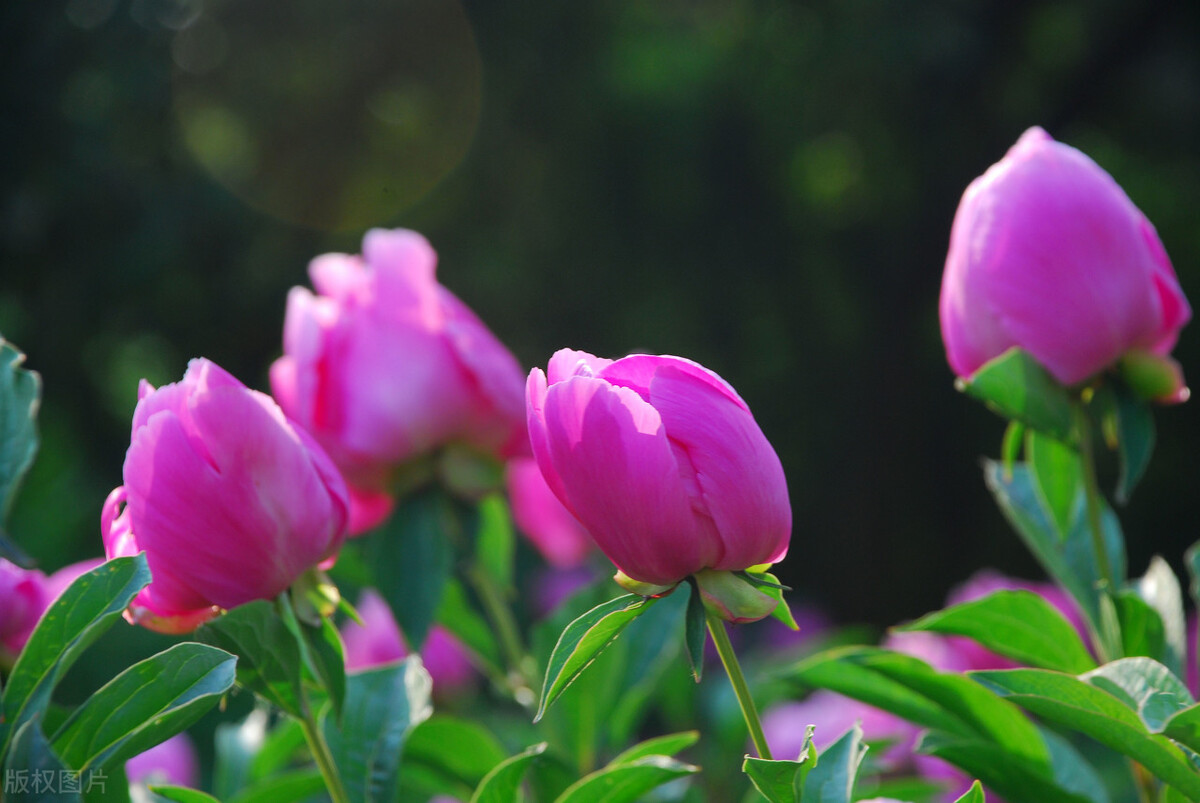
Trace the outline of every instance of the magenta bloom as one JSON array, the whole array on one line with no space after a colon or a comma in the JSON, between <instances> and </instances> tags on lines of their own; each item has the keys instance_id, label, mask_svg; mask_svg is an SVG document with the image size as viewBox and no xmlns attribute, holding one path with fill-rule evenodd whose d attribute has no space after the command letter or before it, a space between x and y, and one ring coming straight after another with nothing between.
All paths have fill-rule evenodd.
<instances>
[{"instance_id":1,"label":"magenta bloom","mask_svg":"<svg viewBox=\"0 0 1200 803\"><path fill-rule=\"evenodd\" d=\"M509 461L506 471L506 483L511 502L513 516L518 527L533 543L551 565L562 570L580 567L595 546L586 530L564 506L549 487L536 461L528 457L519 457Z\"/></svg>"},{"instance_id":2,"label":"magenta bloom","mask_svg":"<svg viewBox=\"0 0 1200 803\"><path fill-rule=\"evenodd\" d=\"M968 186L955 215L941 292L940 319L948 360L957 375L968 378L982 365L1015 345L1029 352L1063 384L1076 384L1107 368L1132 349L1165 357L1171 350L1192 313L1155 229L1114 180L1088 157L1036 128L1029 129L1001 160Z\"/></svg>"},{"instance_id":3,"label":"magenta bloom","mask_svg":"<svg viewBox=\"0 0 1200 803\"><path fill-rule=\"evenodd\" d=\"M402 659L410 653L405 639L387 603L376 591L369 589L362 593L356 608L364 625L348 620L342 630L346 671L359 671ZM451 633L441 626L433 626L420 655L432 679L434 692L440 696L451 694L472 684L475 678L475 671L465 648Z\"/></svg>"},{"instance_id":4,"label":"magenta bloom","mask_svg":"<svg viewBox=\"0 0 1200 803\"><path fill-rule=\"evenodd\" d=\"M864 741L887 741L892 743L879 759L882 767L889 770L897 769L908 761L918 732L917 727L890 713L828 690L817 690L802 701L780 703L767 710L762 719L764 732L773 754L779 759L796 760L803 748L808 725L814 725L813 742L819 754L838 739L857 722L861 725Z\"/></svg>"},{"instance_id":5,"label":"magenta bloom","mask_svg":"<svg viewBox=\"0 0 1200 803\"><path fill-rule=\"evenodd\" d=\"M436 254L424 237L414 231L374 229L365 234L362 256L327 254L313 259L308 271L318 295L298 286L289 293L284 332L284 355L271 366L271 389L285 412L302 425L326 448L350 484L355 503L354 532L367 529L386 515L388 494L396 468L448 444L461 444L487 455L504 458L527 450L522 408L522 370L512 355L461 301L435 280Z\"/></svg>"},{"instance_id":6,"label":"magenta bloom","mask_svg":"<svg viewBox=\"0 0 1200 803\"><path fill-rule=\"evenodd\" d=\"M274 598L300 575L337 552L344 537L349 509L344 482L329 458L305 432L292 424L267 395L250 390L211 361L192 360L182 381L155 389L143 380L133 418L132 439L124 464L124 485L110 493L102 514L102 532L108 558L145 552L153 580L135 599L126 617L160 632L184 633L216 614L214 608L228 609L253 600Z\"/></svg>"},{"instance_id":7,"label":"magenta bloom","mask_svg":"<svg viewBox=\"0 0 1200 803\"><path fill-rule=\"evenodd\" d=\"M0 557L0 656L14 657L21 651L35 627L42 613L52 599L47 592L45 575L40 571L23 569Z\"/></svg>"},{"instance_id":8,"label":"magenta bloom","mask_svg":"<svg viewBox=\"0 0 1200 803\"><path fill-rule=\"evenodd\" d=\"M631 579L667 586L703 569L736 571L781 560L786 555L791 529L791 511L781 463L740 396L716 374L689 360L670 356L636 355L613 361L565 348L553 355L546 374L534 368L527 381L527 408L530 440L543 476L557 497L587 529L601 550Z\"/></svg>"},{"instance_id":9,"label":"magenta bloom","mask_svg":"<svg viewBox=\"0 0 1200 803\"><path fill-rule=\"evenodd\" d=\"M144 752L128 760L124 766L129 783L146 785L157 784L195 787L199 782L198 760L195 748L186 733L181 732Z\"/></svg>"}]
</instances>

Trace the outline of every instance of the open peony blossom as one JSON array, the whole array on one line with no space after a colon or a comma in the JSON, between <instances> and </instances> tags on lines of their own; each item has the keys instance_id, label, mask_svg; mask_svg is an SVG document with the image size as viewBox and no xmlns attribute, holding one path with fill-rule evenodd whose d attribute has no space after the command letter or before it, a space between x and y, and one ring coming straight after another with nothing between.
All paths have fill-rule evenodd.
<instances>
[{"instance_id":1,"label":"open peony blossom","mask_svg":"<svg viewBox=\"0 0 1200 803\"><path fill-rule=\"evenodd\" d=\"M462 447L484 459L502 460L528 450L522 411L522 369L509 351L463 303L435 279L436 254L424 237L414 231L373 229L363 238L362 255L328 254L315 258L308 268L316 294L298 286L290 291L284 328L284 354L271 366L271 389L284 411L314 435L344 473L352 494L352 533L362 532L380 522L389 512L393 483L406 465L449 445Z\"/></svg>"},{"instance_id":2,"label":"open peony blossom","mask_svg":"<svg viewBox=\"0 0 1200 803\"><path fill-rule=\"evenodd\" d=\"M534 455L551 490L587 529L599 547L626 576L643 583L671 585L700 570L737 571L781 560L787 552L792 520L785 478L779 459L739 395L721 377L692 361L672 356L636 355L613 361L565 348L552 357L546 373L534 368L527 381L528 424Z\"/></svg>"},{"instance_id":3,"label":"open peony blossom","mask_svg":"<svg viewBox=\"0 0 1200 803\"><path fill-rule=\"evenodd\" d=\"M940 318L949 363L957 375L968 378L984 364L1014 346L1027 351L1065 385L1076 384L1108 368L1131 352L1166 358L1192 313L1155 229L1107 172L1078 150L1054 140L1040 128L1030 128L1002 159L969 185L961 201L954 220L941 291ZM1178 379L1163 397L1170 401L1182 391L1182 375L1176 370Z\"/></svg>"},{"instance_id":4,"label":"open peony blossom","mask_svg":"<svg viewBox=\"0 0 1200 803\"><path fill-rule=\"evenodd\" d=\"M171 633L186 632L223 610L257 599L273 599L303 573L336 554L344 538L348 513L346 488L340 474L319 446L301 429L293 425L269 396L249 389L212 362L192 360L182 381L155 389L143 380L133 418L132 439L123 468L124 484L111 493L102 512L102 532L108 558L145 553L153 580L135 599L126 617L151 629Z\"/></svg>"}]
</instances>

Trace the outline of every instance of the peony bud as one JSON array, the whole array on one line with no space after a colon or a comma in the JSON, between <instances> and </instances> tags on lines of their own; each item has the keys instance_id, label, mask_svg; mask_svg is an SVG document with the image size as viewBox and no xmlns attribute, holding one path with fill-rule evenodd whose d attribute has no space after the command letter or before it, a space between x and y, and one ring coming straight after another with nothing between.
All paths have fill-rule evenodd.
<instances>
[{"instance_id":1,"label":"peony bud","mask_svg":"<svg viewBox=\"0 0 1200 803\"><path fill-rule=\"evenodd\" d=\"M527 410L531 443L542 474L557 497L587 529L599 547L627 577L643 583L669 586L700 570L739 571L759 564L779 562L786 554L791 528L791 511L781 463L739 395L716 374L689 360L670 356L636 355L613 361L565 349L553 355L546 374L535 368L527 381Z\"/></svg>"},{"instance_id":2,"label":"peony bud","mask_svg":"<svg viewBox=\"0 0 1200 803\"><path fill-rule=\"evenodd\" d=\"M192 360L182 381L156 389L143 381L133 419L132 441L123 466L124 484L108 496L102 515L102 531L108 558L145 552L153 582L136 597L126 618L161 632L187 632L214 615L217 608L227 609L253 600L274 598L311 567L335 555L344 537L348 513L347 491L339 473L320 447L301 429L293 425L267 395L250 390L211 361Z\"/></svg>"},{"instance_id":3,"label":"peony bud","mask_svg":"<svg viewBox=\"0 0 1200 803\"><path fill-rule=\"evenodd\" d=\"M594 545L586 530L563 505L548 486L536 461L527 457L519 457L509 461L506 472L506 483L516 524L552 566L562 569L577 568L585 562Z\"/></svg>"},{"instance_id":4,"label":"peony bud","mask_svg":"<svg viewBox=\"0 0 1200 803\"><path fill-rule=\"evenodd\" d=\"M429 468L412 465L450 443L464 445L490 459L503 459L528 450L521 408L521 368L512 355L463 303L435 280L436 255L423 236L411 231L374 229L364 237L362 256L328 254L315 258L308 269L318 295L297 286L289 295L284 330L284 354L271 368L272 391L285 412L315 436L345 475L352 493L352 533L371 528L386 516L392 490L415 476L423 480Z\"/></svg>"},{"instance_id":5,"label":"peony bud","mask_svg":"<svg viewBox=\"0 0 1200 803\"><path fill-rule=\"evenodd\" d=\"M968 378L985 363L1014 346L1026 350L1065 385L1077 384L1112 366L1130 350L1143 350L1165 358L1192 313L1155 229L1111 177L1082 152L1054 140L1040 128L1030 128L1001 160L967 188L954 220L941 291L940 318L949 363L958 376ZM1180 388L1173 388L1162 396L1177 397Z\"/></svg>"}]
</instances>

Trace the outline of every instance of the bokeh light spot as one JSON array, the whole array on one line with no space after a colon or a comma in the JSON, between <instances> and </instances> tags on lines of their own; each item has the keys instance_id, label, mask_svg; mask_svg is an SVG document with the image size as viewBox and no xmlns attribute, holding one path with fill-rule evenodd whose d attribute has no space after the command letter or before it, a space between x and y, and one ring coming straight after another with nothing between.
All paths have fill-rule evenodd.
<instances>
[{"instance_id":1,"label":"bokeh light spot","mask_svg":"<svg viewBox=\"0 0 1200 803\"><path fill-rule=\"evenodd\" d=\"M304 0L289 5L284 15L272 3L207 0L199 17L176 37L171 53L179 69L174 82L176 112L189 150L217 181L250 206L280 219L323 230L346 231L387 224L428 194L463 159L474 135L480 111L481 62L469 22L458 3L439 0L328 3Z\"/></svg>"}]
</instances>

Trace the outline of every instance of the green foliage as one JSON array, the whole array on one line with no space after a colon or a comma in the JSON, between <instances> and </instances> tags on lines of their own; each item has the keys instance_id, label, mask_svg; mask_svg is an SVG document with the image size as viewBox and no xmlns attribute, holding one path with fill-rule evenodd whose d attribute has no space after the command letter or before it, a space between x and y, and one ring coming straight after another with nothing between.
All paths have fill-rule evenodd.
<instances>
[{"instance_id":1,"label":"green foliage","mask_svg":"<svg viewBox=\"0 0 1200 803\"><path fill-rule=\"evenodd\" d=\"M516 803L521 800L520 791L522 780L534 761L546 751L547 743L541 743L531 747L519 754L505 760L492 769L484 778L470 799L470 803Z\"/></svg>"},{"instance_id":2,"label":"green foliage","mask_svg":"<svg viewBox=\"0 0 1200 803\"><path fill-rule=\"evenodd\" d=\"M38 448L38 436L36 418L40 402L41 380L38 373L22 368L25 356L11 344L0 337L0 557L21 565L27 564L28 560L22 551L6 537L3 528L18 488L33 462Z\"/></svg>"},{"instance_id":3,"label":"green foliage","mask_svg":"<svg viewBox=\"0 0 1200 803\"><path fill-rule=\"evenodd\" d=\"M237 607L195 630L194 638L203 643L210 644L238 656L237 684L253 691L285 712L298 717L302 715L303 703L298 694L303 673L303 663L298 641L277 613L274 603L260 600Z\"/></svg>"},{"instance_id":4,"label":"green foliage","mask_svg":"<svg viewBox=\"0 0 1200 803\"><path fill-rule=\"evenodd\" d=\"M759 791L772 803L850 803L854 798L854 789L858 771L867 748L862 742L862 729L856 724L819 755L812 744L813 726L809 726L801 756L796 761L770 760L748 757L744 760L743 769Z\"/></svg>"},{"instance_id":5,"label":"green foliage","mask_svg":"<svg viewBox=\"0 0 1200 803\"><path fill-rule=\"evenodd\" d=\"M997 693L1046 720L1082 733L1140 763L1159 778L1193 800L1200 800L1200 777L1184 754L1167 738L1151 731L1133 706L1134 696L1126 696L1125 702L1105 689L1114 686L1113 675L1100 675L1104 687L1073 676L1041 669L1016 669L972 673L973 677ZM1145 683L1155 682L1146 676Z\"/></svg>"},{"instance_id":6,"label":"green foliage","mask_svg":"<svg viewBox=\"0 0 1200 803\"><path fill-rule=\"evenodd\" d=\"M77 578L42 617L14 666L1 701L3 716L0 720L0 755L4 754L6 746L16 730L29 720L45 713L55 686L83 651L115 623L139 591L151 581L144 554L135 557L114 559Z\"/></svg>"},{"instance_id":7,"label":"green foliage","mask_svg":"<svg viewBox=\"0 0 1200 803\"><path fill-rule=\"evenodd\" d=\"M1139 398L1119 382L1113 385L1110 415L1118 448L1120 470L1114 495L1118 503L1125 504L1129 501L1134 489L1144 476L1154 450L1156 435L1154 420L1150 403Z\"/></svg>"},{"instance_id":8,"label":"green foliage","mask_svg":"<svg viewBox=\"0 0 1200 803\"><path fill-rule=\"evenodd\" d=\"M597 606L573 621L562 633L548 661L539 707L535 720L540 720L547 709L570 683L636 618L646 613L659 599L628 594Z\"/></svg>"},{"instance_id":9,"label":"green foliage","mask_svg":"<svg viewBox=\"0 0 1200 803\"><path fill-rule=\"evenodd\" d=\"M191 788L167 785L150 786L150 799L152 803L221 803L218 799L205 793Z\"/></svg>"},{"instance_id":10,"label":"green foliage","mask_svg":"<svg viewBox=\"0 0 1200 803\"><path fill-rule=\"evenodd\" d=\"M110 766L128 759L184 730L210 709L234 684L236 658L224 651L196 643L181 643L131 666L94 694L76 710L54 736L52 742L54 749L67 765L80 770Z\"/></svg>"},{"instance_id":11,"label":"green foliage","mask_svg":"<svg viewBox=\"0 0 1200 803\"><path fill-rule=\"evenodd\" d=\"M418 656L411 656L401 662L351 674L348 678L344 711L340 723L335 722L328 708L323 714L325 738L352 803L390 803L396 798L402 749L409 732L432 714L431 697L432 683Z\"/></svg>"},{"instance_id":12,"label":"green foliage","mask_svg":"<svg viewBox=\"0 0 1200 803\"><path fill-rule=\"evenodd\" d=\"M686 650L693 677L696 682L700 681L703 673L704 655L704 649L707 638L706 613L700 593L693 579L688 581L688 599L685 620L685 638Z\"/></svg>"},{"instance_id":13,"label":"green foliage","mask_svg":"<svg viewBox=\"0 0 1200 803\"><path fill-rule=\"evenodd\" d=\"M958 389L983 402L999 415L1007 419L1019 421L1028 427L1065 442L1072 441L1073 416L1068 392L1045 368L1026 352L1017 348L1012 348L982 366L967 380L959 380Z\"/></svg>"},{"instance_id":14,"label":"green foliage","mask_svg":"<svg viewBox=\"0 0 1200 803\"><path fill-rule=\"evenodd\" d=\"M1017 463L1008 471L998 462L985 460L984 470L985 481L1003 512L1025 544L1053 579L1057 581L1074 597L1094 631L1099 631L1102 625L1101 594L1097 589L1101 578L1085 516L1076 516L1070 533L1062 540L1052 517L1043 504L1033 473L1026 464ZM1124 542L1119 523L1111 510L1105 505L1102 511L1102 523L1108 558L1116 583L1121 584L1125 576L1125 557Z\"/></svg>"},{"instance_id":15,"label":"green foliage","mask_svg":"<svg viewBox=\"0 0 1200 803\"><path fill-rule=\"evenodd\" d=\"M1065 541L1069 536L1077 518L1082 512L1084 505L1083 467L1078 450L1056 439L1033 429L1027 433L1025 450L1032 481L1040 502L1056 529L1060 541Z\"/></svg>"},{"instance_id":16,"label":"green foliage","mask_svg":"<svg viewBox=\"0 0 1200 803\"><path fill-rule=\"evenodd\" d=\"M979 781L975 781L967 792L955 800L955 803L985 803L985 796Z\"/></svg>"},{"instance_id":17,"label":"green foliage","mask_svg":"<svg viewBox=\"0 0 1200 803\"><path fill-rule=\"evenodd\" d=\"M445 587L450 577L456 542L465 546L468 534L474 531L474 512L450 497L435 484L404 498L385 525L364 536L366 561L374 568L374 583L391 608L410 648L419 652L441 606Z\"/></svg>"},{"instance_id":18,"label":"green foliage","mask_svg":"<svg viewBox=\"0 0 1200 803\"><path fill-rule=\"evenodd\" d=\"M638 803L645 794L667 782L698 772L700 768L672 759L671 755L697 742L699 733L688 732L659 737L634 746L616 757L604 767L585 776L567 788L555 799L554 803Z\"/></svg>"},{"instance_id":19,"label":"green foliage","mask_svg":"<svg viewBox=\"0 0 1200 803\"><path fill-rule=\"evenodd\" d=\"M1024 664L1073 673L1083 672L1095 667L1095 662L1072 625L1045 599L1034 593L1022 590L1001 590L977 600L959 604L927 615L898 629L904 631L929 631L968 637L994 652Z\"/></svg>"},{"instance_id":20,"label":"green foliage","mask_svg":"<svg viewBox=\"0 0 1200 803\"><path fill-rule=\"evenodd\" d=\"M467 799L489 771L507 757L504 748L491 733L475 722L441 714L436 714L414 728L404 745L401 800L414 798L418 795L446 794L461 799Z\"/></svg>"}]
</instances>

